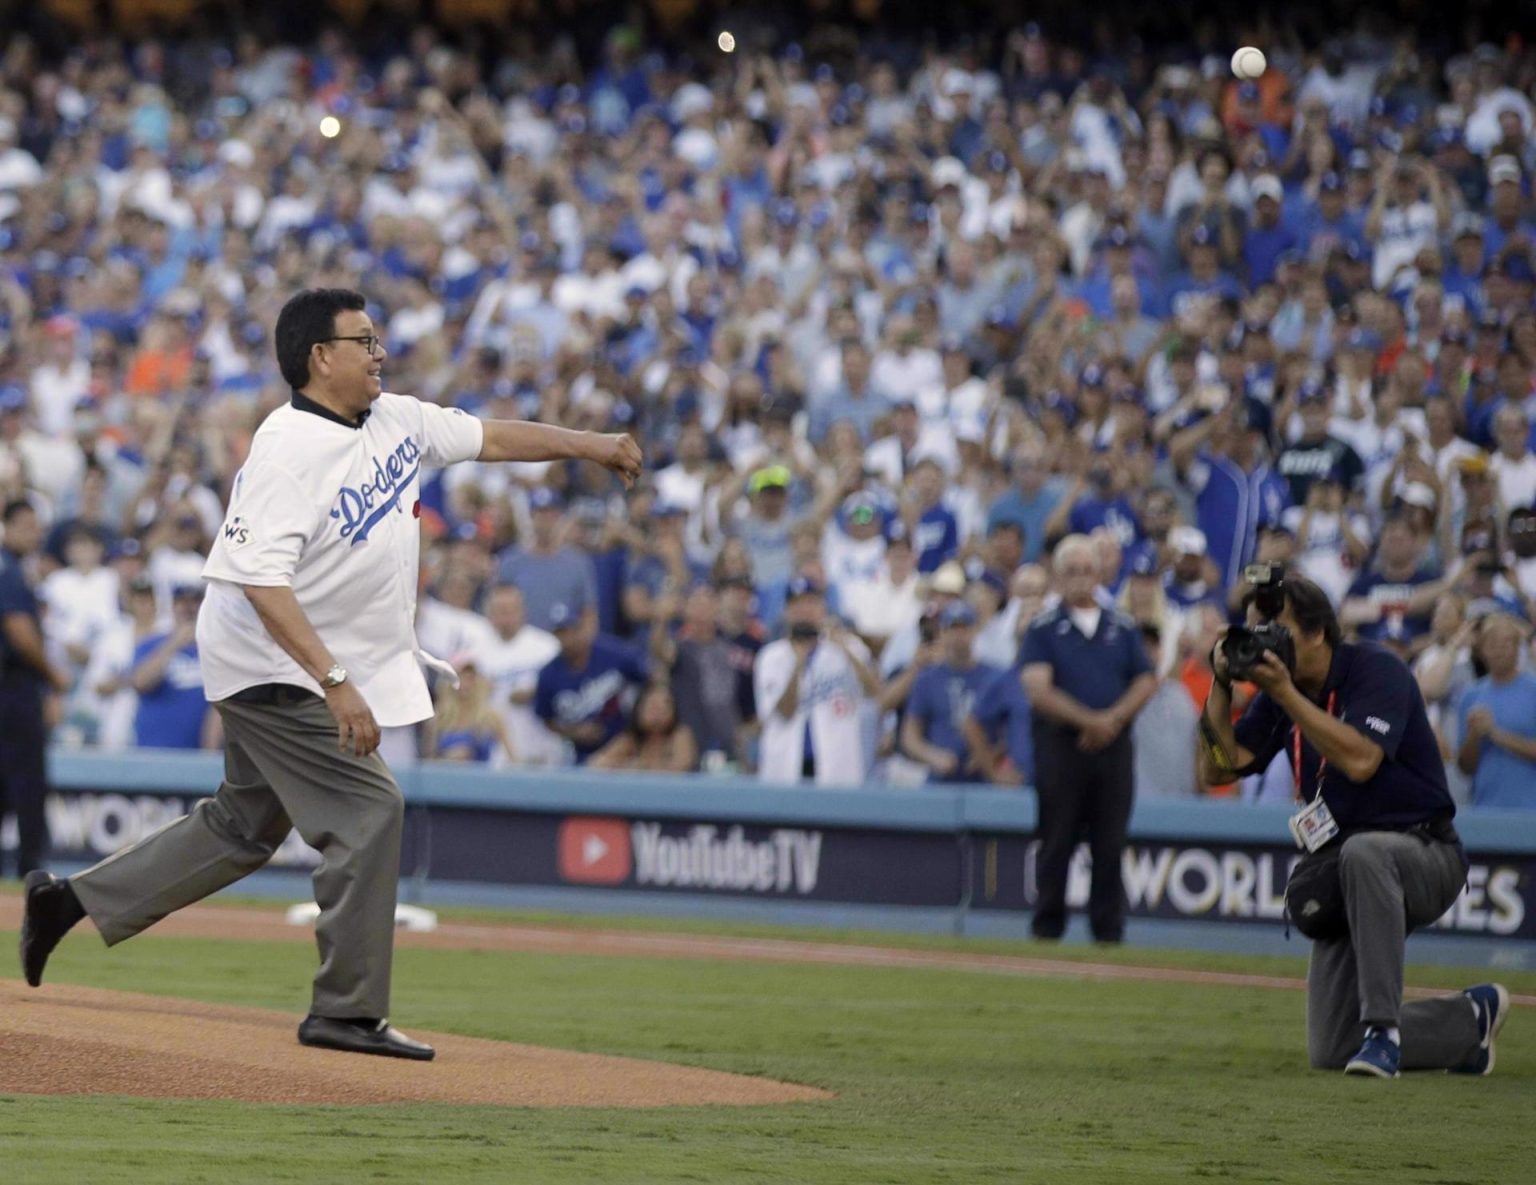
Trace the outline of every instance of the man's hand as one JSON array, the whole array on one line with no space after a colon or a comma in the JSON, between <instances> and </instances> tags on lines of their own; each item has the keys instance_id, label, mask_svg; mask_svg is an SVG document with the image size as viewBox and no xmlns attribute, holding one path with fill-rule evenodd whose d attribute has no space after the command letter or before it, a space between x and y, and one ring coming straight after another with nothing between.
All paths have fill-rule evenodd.
<instances>
[{"instance_id":1,"label":"man's hand","mask_svg":"<svg viewBox=\"0 0 1536 1185\"><path fill-rule=\"evenodd\" d=\"M934 755L934 759L930 763L930 768L932 772L940 777L949 777L958 769L959 761L954 753L946 749L940 749Z\"/></svg>"},{"instance_id":2,"label":"man's hand","mask_svg":"<svg viewBox=\"0 0 1536 1185\"><path fill-rule=\"evenodd\" d=\"M566 735L573 743L590 748L602 743L604 736L604 728L600 721L585 721L570 727L566 731Z\"/></svg>"},{"instance_id":3,"label":"man's hand","mask_svg":"<svg viewBox=\"0 0 1536 1185\"><path fill-rule=\"evenodd\" d=\"M1485 706L1480 706L1470 710L1467 719L1466 730L1468 739L1479 740L1489 736L1495 728L1495 722L1491 709Z\"/></svg>"},{"instance_id":4,"label":"man's hand","mask_svg":"<svg viewBox=\"0 0 1536 1185\"><path fill-rule=\"evenodd\" d=\"M1080 731L1078 748L1089 753L1105 749L1116 740L1121 731L1121 725L1115 716L1107 711L1093 712L1088 723Z\"/></svg>"},{"instance_id":5,"label":"man's hand","mask_svg":"<svg viewBox=\"0 0 1536 1185\"><path fill-rule=\"evenodd\" d=\"M357 757L365 757L376 750L380 742L380 729L370 709L358 690L351 682L344 682L325 692L326 703L337 722L339 733L339 749L343 752L352 751Z\"/></svg>"},{"instance_id":6,"label":"man's hand","mask_svg":"<svg viewBox=\"0 0 1536 1185\"><path fill-rule=\"evenodd\" d=\"M643 459L639 445L626 433L595 434L590 459L617 474L623 481L626 488L630 488L640 475Z\"/></svg>"},{"instance_id":7,"label":"man's hand","mask_svg":"<svg viewBox=\"0 0 1536 1185\"><path fill-rule=\"evenodd\" d=\"M1281 660L1272 652L1266 651L1252 668L1250 680L1274 700L1279 701L1293 684L1292 676Z\"/></svg>"}]
</instances>

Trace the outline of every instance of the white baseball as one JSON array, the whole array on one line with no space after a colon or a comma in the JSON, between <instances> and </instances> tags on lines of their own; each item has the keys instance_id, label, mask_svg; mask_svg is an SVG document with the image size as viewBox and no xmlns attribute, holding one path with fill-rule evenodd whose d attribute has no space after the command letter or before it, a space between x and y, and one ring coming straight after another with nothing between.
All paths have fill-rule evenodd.
<instances>
[{"instance_id":1,"label":"white baseball","mask_svg":"<svg viewBox=\"0 0 1536 1185\"><path fill-rule=\"evenodd\" d=\"M1266 59L1262 51L1253 46L1238 48L1231 60L1231 68L1234 75L1240 79L1250 80L1259 78L1266 69Z\"/></svg>"},{"instance_id":2,"label":"white baseball","mask_svg":"<svg viewBox=\"0 0 1536 1185\"><path fill-rule=\"evenodd\" d=\"M736 43L735 39L732 33L728 31L722 31L718 36L717 43L720 50L725 53L730 53L734 51Z\"/></svg>"}]
</instances>

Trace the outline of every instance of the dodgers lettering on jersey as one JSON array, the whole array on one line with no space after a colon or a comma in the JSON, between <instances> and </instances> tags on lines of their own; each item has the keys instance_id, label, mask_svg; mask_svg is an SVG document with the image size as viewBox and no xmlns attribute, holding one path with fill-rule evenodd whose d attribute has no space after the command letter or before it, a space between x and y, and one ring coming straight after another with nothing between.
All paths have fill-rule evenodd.
<instances>
[{"instance_id":1,"label":"dodgers lettering on jersey","mask_svg":"<svg viewBox=\"0 0 1536 1185\"><path fill-rule=\"evenodd\" d=\"M343 485L338 492L336 502L330 512L330 517L341 521L340 534L354 546L364 541L377 522L391 510L401 509L401 496L418 476L421 451L413 437L407 435L386 458L373 457L372 479L355 488Z\"/></svg>"},{"instance_id":2,"label":"dodgers lettering on jersey","mask_svg":"<svg viewBox=\"0 0 1536 1185\"><path fill-rule=\"evenodd\" d=\"M273 410L255 434L248 459L234 481L228 513L202 573L210 584L197 623L207 697L217 701L253 685L277 682L319 691L318 684L269 635L243 592L243 587L289 587L327 648L347 671L382 726L406 725L427 718L433 711L418 657L415 618L420 539L412 495L422 469L475 458L483 446L483 428L476 418L409 397L382 393L360 427L328 419L292 404Z\"/></svg>"}]
</instances>

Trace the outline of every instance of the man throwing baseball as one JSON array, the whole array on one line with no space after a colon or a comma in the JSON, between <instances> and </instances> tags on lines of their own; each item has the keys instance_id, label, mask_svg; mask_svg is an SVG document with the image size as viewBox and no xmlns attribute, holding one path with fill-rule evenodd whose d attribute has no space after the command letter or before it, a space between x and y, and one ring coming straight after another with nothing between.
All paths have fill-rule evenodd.
<instances>
[{"instance_id":1,"label":"man throwing baseball","mask_svg":"<svg viewBox=\"0 0 1536 1185\"><path fill-rule=\"evenodd\" d=\"M172 825L66 881L38 871L26 877L21 957L28 984L39 985L48 956L70 927L88 914L109 946L262 867L294 826L323 856L314 876L321 964L299 1042L330 1049L429 1060L435 1051L388 1025L394 917L403 817L402 793L378 753L381 727L417 723L433 713L413 626L418 579L420 469L465 461L591 460L632 483L641 469L642 454L630 436L588 434L530 422L486 420L382 390L380 372L386 354L359 293L339 289L301 291L283 307L275 331L277 359L293 399L265 419L234 482L228 512L203 572L209 584L196 626L206 690L224 721L226 777L215 796Z\"/></svg>"}]
</instances>

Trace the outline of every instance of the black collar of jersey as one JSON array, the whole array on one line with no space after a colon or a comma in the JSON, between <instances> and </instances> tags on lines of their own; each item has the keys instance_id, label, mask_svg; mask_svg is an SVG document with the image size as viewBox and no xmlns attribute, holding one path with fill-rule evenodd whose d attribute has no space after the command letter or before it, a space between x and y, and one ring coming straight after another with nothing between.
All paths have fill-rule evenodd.
<instances>
[{"instance_id":1,"label":"black collar of jersey","mask_svg":"<svg viewBox=\"0 0 1536 1185\"><path fill-rule=\"evenodd\" d=\"M291 404L295 409L313 414L355 430L361 430L372 409L364 409L354 421L349 420L294 389L292 393Z\"/></svg>"}]
</instances>

